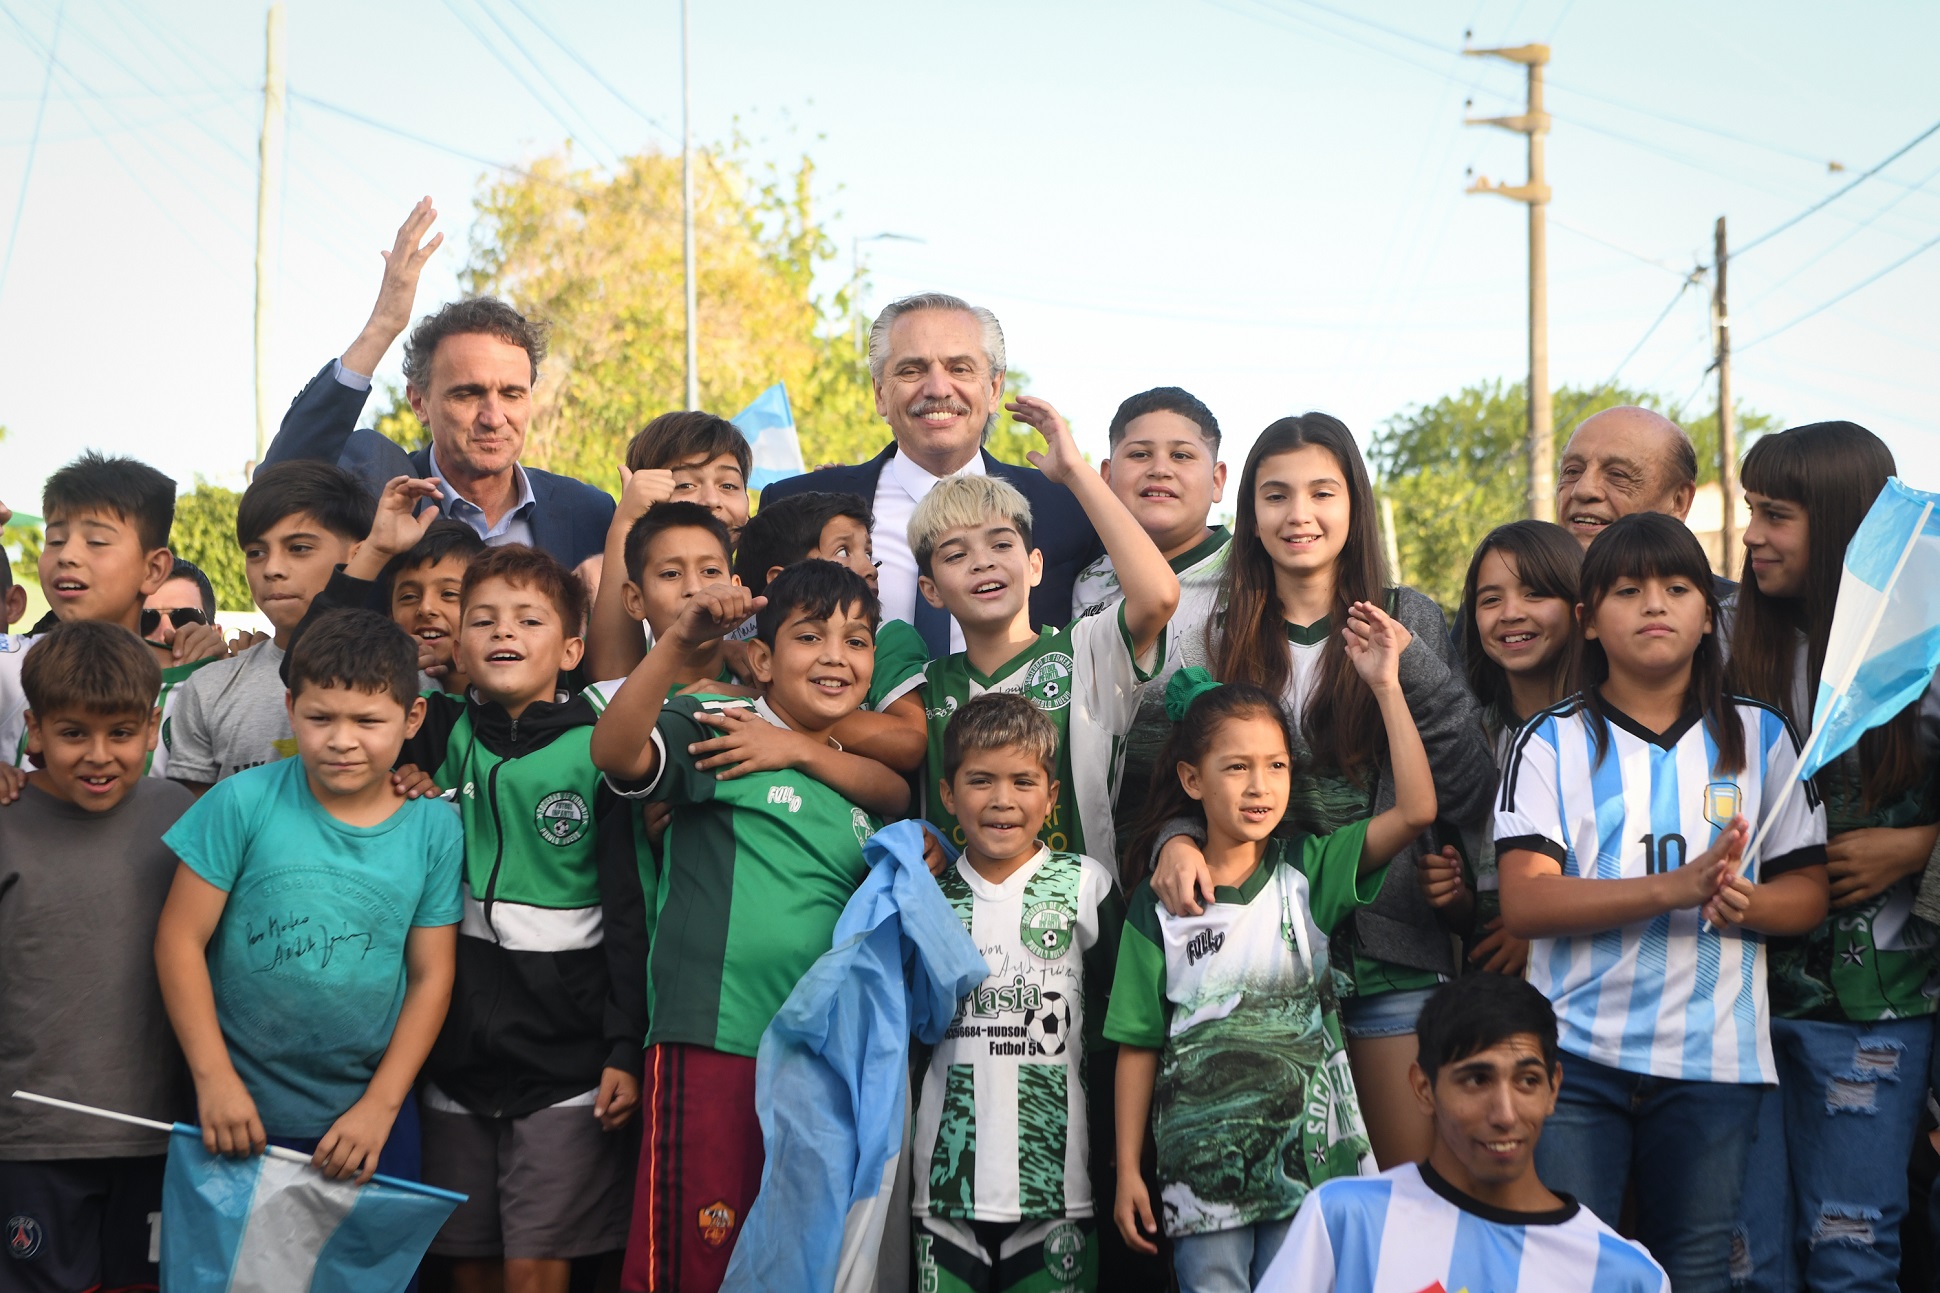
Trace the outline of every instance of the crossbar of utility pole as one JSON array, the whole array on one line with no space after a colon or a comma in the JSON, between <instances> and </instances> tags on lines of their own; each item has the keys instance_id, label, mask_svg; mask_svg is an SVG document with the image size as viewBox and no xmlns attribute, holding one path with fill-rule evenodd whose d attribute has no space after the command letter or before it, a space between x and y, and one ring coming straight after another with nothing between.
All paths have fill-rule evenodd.
<instances>
[{"instance_id":1,"label":"crossbar of utility pole","mask_svg":"<svg viewBox=\"0 0 1940 1293\"><path fill-rule=\"evenodd\" d=\"M1527 136L1528 178L1523 185L1507 185L1479 176L1467 191L1493 193L1525 204L1528 209L1529 310L1528 349L1527 514L1539 520L1552 514L1554 489L1554 453L1551 393L1547 370L1546 228L1545 209L1552 193L1546 183L1544 144L1551 123L1543 103L1543 69L1550 57L1549 45L1537 43L1522 46L1463 50L1464 55L1497 57L1527 67L1527 103L1524 113L1511 116L1466 119L1465 125L1491 125Z\"/></svg>"},{"instance_id":2,"label":"crossbar of utility pole","mask_svg":"<svg viewBox=\"0 0 1940 1293\"><path fill-rule=\"evenodd\" d=\"M268 372L273 289L285 148L286 87L283 4L271 4L266 21L266 65L263 120L259 141L259 178L255 265L254 364L256 427L253 465L264 461L275 413Z\"/></svg>"},{"instance_id":3,"label":"crossbar of utility pole","mask_svg":"<svg viewBox=\"0 0 1940 1293\"><path fill-rule=\"evenodd\" d=\"M1727 578L1731 577L1735 557L1738 489L1735 426L1731 380L1731 352L1726 288L1728 253L1726 218L1720 215L1715 225L1713 298L1712 303L1715 353L1714 360L1717 373L1719 478L1721 513L1719 571Z\"/></svg>"}]
</instances>

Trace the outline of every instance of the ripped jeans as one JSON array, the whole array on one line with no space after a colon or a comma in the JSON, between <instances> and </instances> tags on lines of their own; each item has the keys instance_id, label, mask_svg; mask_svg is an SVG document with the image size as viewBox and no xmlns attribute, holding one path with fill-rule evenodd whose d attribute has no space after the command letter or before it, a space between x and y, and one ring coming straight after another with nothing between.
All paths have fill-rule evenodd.
<instances>
[{"instance_id":1,"label":"ripped jeans","mask_svg":"<svg viewBox=\"0 0 1940 1293\"><path fill-rule=\"evenodd\" d=\"M1779 1293L1808 1288L1817 1293L1894 1293L1899 1287L1900 1227L1909 1205L1906 1167L1924 1106L1935 1021L1923 1018L1857 1023L1772 1019L1771 1034L1781 1085L1766 1090L1747 1173L1732 1269L1734 1287L1758 1293Z\"/></svg>"}]
</instances>

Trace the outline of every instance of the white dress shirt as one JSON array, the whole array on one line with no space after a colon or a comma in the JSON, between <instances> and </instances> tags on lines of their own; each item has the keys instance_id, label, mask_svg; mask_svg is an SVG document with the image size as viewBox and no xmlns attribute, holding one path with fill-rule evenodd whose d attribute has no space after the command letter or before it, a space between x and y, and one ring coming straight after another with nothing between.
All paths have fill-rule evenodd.
<instances>
[{"instance_id":1,"label":"white dress shirt","mask_svg":"<svg viewBox=\"0 0 1940 1293\"><path fill-rule=\"evenodd\" d=\"M897 451L883 464L872 508L876 523L872 535L874 557L881 563L878 571L879 593L883 619L901 619L914 625L918 590L918 571L908 540L908 525L917 505L941 479ZM980 451L953 475L985 475L983 457ZM965 649L961 629L952 620L951 637L953 652Z\"/></svg>"}]
</instances>

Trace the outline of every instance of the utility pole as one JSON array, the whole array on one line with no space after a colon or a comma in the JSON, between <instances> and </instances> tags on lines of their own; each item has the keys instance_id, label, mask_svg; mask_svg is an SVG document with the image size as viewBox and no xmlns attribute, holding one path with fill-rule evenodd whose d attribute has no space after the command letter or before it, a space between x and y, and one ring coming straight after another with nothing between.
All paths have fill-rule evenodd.
<instances>
[{"instance_id":1,"label":"utility pole","mask_svg":"<svg viewBox=\"0 0 1940 1293\"><path fill-rule=\"evenodd\" d=\"M268 10L266 32L266 67L263 120L259 141L259 178L255 272L254 373L256 409L255 464L260 464L266 455L274 413L268 373L269 341L273 299L272 291L283 184L286 99L284 12L282 3L273 3Z\"/></svg>"},{"instance_id":2,"label":"utility pole","mask_svg":"<svg viewBox=\"0 0 1940 1293\"><path fill-rule=\"evenodd\" d=\"M691 83L689 73L690 38L689 0L681 0L681 77L683 100L682 121L683 256L685 288L686 380L686 406L690 409L700 408L697 350L697 298L693 170L691 124Z\"/></svg>"},{"instance_id":3,"label":"utility pole","mask_svg":"<svg viewBox=\"0 0 1940 1293\"><path fill-rule=\"evenodd\" d=\"M1715 270L1712 303L1713 329L1715 350L1714 361L1718 379L1719 480L1721 508L1720 546L1720 571L1727 578L1731 577L1735 552L1736 509L1738 496L1734 409L1732 403L1729 322L1726 291L1728 253L1726 219L1720 215L1715 226L1714 262Z\"/></svg>"},{"instance_id":4,"label":"utility pole","mask_svg":"<svg viewBox=\"0 0 1940 1293\"><path fill-rule=\"evenodd\" d=\"M1468 192L1491 192L1525 203L1528 208L1529 297L1528 482L1527 515L1538 520L1551 516L1554 503L1554 453L1550 386L1547 371L1546 236L1545 207L1552 193L1545 181L1544 140L1551 122L1543 107L1543 69L1551 54L1547 44L1532 44L1515 47L1463 50L1466 55L1498 57L1527 67L1527 105L1524 113L1516 116L1466 119L1469 125L1493 125L1528 136L1528 180L1515 187L1478 177Z\"/></svg>"}]
</instances>

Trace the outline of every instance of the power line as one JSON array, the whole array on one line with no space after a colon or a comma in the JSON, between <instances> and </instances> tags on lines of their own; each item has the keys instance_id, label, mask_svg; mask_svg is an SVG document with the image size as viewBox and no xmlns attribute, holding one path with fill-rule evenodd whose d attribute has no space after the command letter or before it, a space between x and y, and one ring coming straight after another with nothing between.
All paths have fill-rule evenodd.
<instances>
[{"instance_id":1,"label":"power line","mask_svg":"<svg viewBox=\"0 0 1940 1293\"><path fill-rule=\"evenodd\" d=\"M1732 252L1736 257L1764 243L1837 200L1877 174L1886 167L1940 130L1940 121L1936 121L1907 143L1836 191Z\"/></svg>"},{"instance_id":2,"label":"power line","mask_svg":"<svg viewBox=\"0 0 1940 1293\"><path fill-rule=\"evenodd\" d=\"M4 293L24 213L29 185L33 171L45 116L47 103L57 63L57 53L66 7L64 0L56 14L53 34L48 48L45 71L31 136L4 257L0 262L0 299L4 299Z\"/></svg>"},{"instance_id":3,"label":"power line","mask_svg":"<svg viewBox=\"0 0 1940 1293\"><path fill-rule=\"evenodd\" d=\"M520 0L507 0L511 5L558 48L616 100L671 140L678 140L678 135L656 118L641 108L613 84L591 63L553 31L550 25L542 22L530 12Z\"/></svg>"},{"instance_id":4,"label":"power line","mask_svg":"<svg viewBox=\"0 0 1940 1293\"><path fill-rule=\"evenodd\" d=\"M562 111L541 95L517 67L510 62L496 44L489 40L459 8L455 0L444 0L445 6L457 21L507 72L566 132L569 139L581 133L580 128L568 121Z\"/></svg>"},{"instance_id":5,"label":"power line","mask_svg":"<svg viewBox=\"0 0 1940 1293\"><path fill-rule=\"evenodd\" d=\"M570 110L582 120L587 134L598 141L615 161L622 155L622 150L618 149L599 131L592 118L538 60L534 54L485 0L475 0L479 8Z\"/></svg>"},{"instance_id":6,"label":"power line","mask_svg":"<svg viewBox=\"0 0 1940 1293\"><path fill-rule=\"evenodd\" d=\"M540 180L545 178L525 168L480 155L415 133L330 102L322 100L291 87L289 94L291 98L363 125L492 169L509 171L527 179Z\"/></svg>"},{"instance_id":7,"label":"power line","mask_svg":"<svg viewBox=\"0 0 1940 1293\"><path fill-rule=\"evenodd\" d=\"M1767 291L1751 302L1748 308L1754 308L1855 237L1896 206L1923 189L1940 175L1940 169L1936 169L1911 186L1815 254L1797 266L1791 273L1771 284Z\"/></svg>"},{"instance_id":8,"label":"power line","mask_svg":"<svg viewBox=\"0 0 1940 1293\"><path fill-rule=\"evenodd\" d=\"M1829 299L1750 342L1736 348L1741 353L1765 342L1816 316L1908 263L1940 243L1940 235L1936 235L1878 271Z\"/></svg>"}]
</instances>

